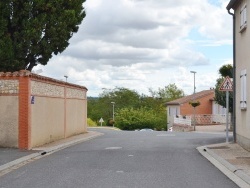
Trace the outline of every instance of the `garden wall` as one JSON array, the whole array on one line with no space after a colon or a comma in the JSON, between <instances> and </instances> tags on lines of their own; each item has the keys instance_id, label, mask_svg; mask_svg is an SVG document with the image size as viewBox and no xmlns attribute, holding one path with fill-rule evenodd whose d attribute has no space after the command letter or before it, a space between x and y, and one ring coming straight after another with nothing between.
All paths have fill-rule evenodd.
<instances>
[{"instance_id":1,"label":"garden wall","mask_svg":"<svg viewBox=\"0 0 250 188\"><path fill-rule=\"evenodd\" d=\"M82 86L77 85L34 74L27 71L18 71L20 72L8 73L0 72L0 100L1 106L0 113L1 117L0 124L1 131L0 136L0 146L5 147L17 147L21 149L28 149L75 135L83 133L87 131L87 88Z\"/></svg>"}]
</instances>

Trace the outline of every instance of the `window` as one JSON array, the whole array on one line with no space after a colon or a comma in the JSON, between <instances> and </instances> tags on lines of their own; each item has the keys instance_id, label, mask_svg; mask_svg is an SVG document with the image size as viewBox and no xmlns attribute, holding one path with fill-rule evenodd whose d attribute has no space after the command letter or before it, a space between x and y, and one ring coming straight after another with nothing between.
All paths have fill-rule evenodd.
<instances>
[{"instance_id":1,"label":"window","mask_svg":"<svg viewBox=\"0 0 250 188\"><path fill-rule=\"evenodd\" d=\"M246 69L245 69L243 70L242 70L240 75L241 87L241 91L240 106L242 110L245 110L247 107L247 95L246 80L247 82L246 75L247 77Z\"/></svg>"},{"instance_id":2,"label":"window","mask_svg":"<svg viewBox=\"0 0 250 188\"><path fill-rule=\"evenodd\" d=\"M169 107L169 116L172 116L179 115L179 111L178 107Z\"/></svg>"},{"instance_id":3,"label":"window","mask_svg":"<svg viewBox=\"0 0 250 188\"><path fill-rule=\"evenodd\" d=\"M247 24L247 8L246 10L247 6L246 4L243 6L242 7L240 13L241 20L240 25L240 29L241 33L245 28L246 30Z\"/></svg>"}]
</instances>

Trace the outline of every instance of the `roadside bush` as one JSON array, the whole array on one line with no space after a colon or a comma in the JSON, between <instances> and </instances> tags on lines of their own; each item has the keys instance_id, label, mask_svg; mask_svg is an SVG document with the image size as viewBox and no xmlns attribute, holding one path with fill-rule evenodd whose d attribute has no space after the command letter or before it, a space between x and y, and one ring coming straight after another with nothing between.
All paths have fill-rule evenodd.
<instances>
[{"instance_id":1,"label":"roadside bush","mask_svg":"<svg viewBox=\"0 0 250 188\"><path fill-rule=\"evenodd\" d=\"M131 109L126 108L124 108L117 112L116 119L116 127L117 127L123 130L131 130L147 128L159 130L166 129L166 117L165 113L157 113L151 109L143 108L137 109L129 108Z\"/></svg>"},{"instance_id":2,"label":"roadside bush","mask_svg":"<svg viewBox=\"0 0 250 188\"><path fill-rule=\"evenodd\" d=\"M108 119L107 124L107 126L113 126L115 122L113 119Z\"/></svg>"},{"instance_id":3,"label":"roadside bush","mask_svg":"<svg viewBox=\"0 0 250 188\"><path fill-rule=\"evenodd\" d=\"M90 128L91 127L97 126L96 121L95 123L92 119L88 118L87 119L87 124Z\"/></svg>"}]
</instances>

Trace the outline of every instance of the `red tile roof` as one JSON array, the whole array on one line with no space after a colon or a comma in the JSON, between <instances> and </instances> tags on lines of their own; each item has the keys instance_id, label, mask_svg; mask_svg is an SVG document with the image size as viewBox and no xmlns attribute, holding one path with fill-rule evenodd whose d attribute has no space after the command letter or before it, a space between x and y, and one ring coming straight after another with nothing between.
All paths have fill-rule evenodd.
<instances>
[{"instance_id":1,"label":"red tile roof","mask_svg":"<svg viewBox=\"0 0 250 188\"><path fill-rule=\"evenodd\" d=\"M192 101L193 99L197 100L211 94L214 94L214 90L203 90L205 91L198 92L194 94L180 98L166 103L167 107L169 105L179 105Z\"/></svg>"}]
</instances>

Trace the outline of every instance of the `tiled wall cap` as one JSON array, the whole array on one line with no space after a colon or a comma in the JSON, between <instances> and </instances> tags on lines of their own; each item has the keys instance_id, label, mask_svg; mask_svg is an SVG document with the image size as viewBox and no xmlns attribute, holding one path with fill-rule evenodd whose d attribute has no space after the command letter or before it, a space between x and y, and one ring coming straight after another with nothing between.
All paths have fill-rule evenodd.
<instances>
[{"instance_id":1,"label":"tiled wall cap","mask_svg":"<svg viewBox=\"0 0 250 188\"><path fill-rule=\"evenodd\" d=\"M31 71L25 70L19 70L21 71L11 72L0 72L0 77L15 77L20 76L29 77L35 80L44 80L50 82L58 83L62 85L67 85L65 86L73 87L86 90L87 91L89 90L84 86L82 86L74 84L59 80L54 79L49 77L43 76L36 74L29 72Z\"/></svg>"},{"instance_id":2,"label":"tiled wall cap","mask_svg":"<svg viewBox=\"0 0 250 188\"><path fill-rule=\"evenodd\" d=\"M13 72L12 75L15 76L19 76L19 72L17 71L15 72Z\"/></svg>"},{"instance_id":3,"label":"tiled wall cap","mask_svg":"<svg viewBox=\"0 0 250 188\"><path fill-rule=\"evenodd\" d=\"M19 70L21 71L9 72L0 72L0 77L5 77L20 76L27 76L31 75L31 72L26 70Z\"/></svg>"},{"instance_id":4,"label":"tiled wall cap","mask_svg":"<svg viewBox=\"0 0 250 188\"><path fill-rule=\"evenodd\" d=\"M5 76L11 76L13 74L11 72L7 72L6 71Z\"/></svg>"},{"instance_id":5,"label":"tiled wall cap","mask_svg":"<svg viewBox=\"0 0 250 188\"><path fill-rule=\"evenodd\" d=\"M20 70L19 73L20 76L27 76L31 75L31 72L27 70Z\"/></svg>"}]
</instances>

